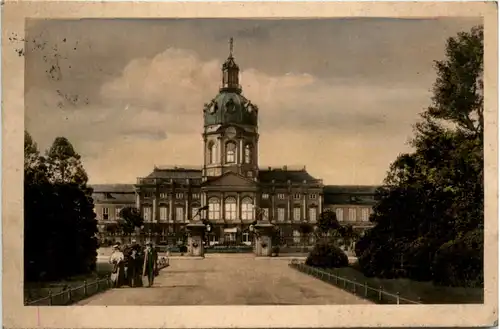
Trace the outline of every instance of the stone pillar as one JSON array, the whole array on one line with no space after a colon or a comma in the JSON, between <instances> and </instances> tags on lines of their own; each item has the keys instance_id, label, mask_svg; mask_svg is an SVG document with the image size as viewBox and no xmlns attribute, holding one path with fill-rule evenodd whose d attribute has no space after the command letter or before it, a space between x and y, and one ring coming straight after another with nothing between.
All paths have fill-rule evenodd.
<instances>
[{"instance_id":1,"label":"stone pillar","mask_svg":"<svg viewBox=\"0 0 500 329\"><path fill-rule=\"evenodd\" d=\"M169 221L174 222L174 204L173 199L174 195L175 194L171 193L169 195Z\"/></svg>"},{"instance_id":2,"label":"stone pillar","mask_svg":"<svg viewBox=\"0 0 500 329\"><path fill-rule=\"evenodd\" d=\"M204 257L204 251L203 238L205 227L205 225L199 221L195 221L185 226L189 232L188 239L188 255L192 257Z\"/></svg>"},{"instance_id":3,"label":"stone pillar","mask_svg":"<svg viewBox=\"0 0 500 329\"><path fill-rule=\"evenodd\" d=\"M306 198L307 200L307 195L306 193L302 193L303 203L302 201L303 206L302 204L303 221L308 221L307 219L308 215L307 210L307 203Z\"/></svg>"},{"instance_id":4,"label":"stone pillar","mask_svg":"<svg viewBox=\"0 0 500 329\"><path fill-rule=\"evenodd\" d=\"M264 222L258 223L255 227L255 246L254 250L257 257L268 257L272 256L272 237L274 226L268 222L262 221Z\"/></svg>"}]
</instances>

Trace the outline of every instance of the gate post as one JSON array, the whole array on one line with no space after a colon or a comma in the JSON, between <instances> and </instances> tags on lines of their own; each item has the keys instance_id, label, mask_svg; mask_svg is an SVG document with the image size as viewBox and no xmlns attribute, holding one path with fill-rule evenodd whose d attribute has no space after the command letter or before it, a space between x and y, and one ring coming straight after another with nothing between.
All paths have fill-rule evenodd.
<instances>
[{"instance_id":1,"label":"gate post","mask_svg":"<svg viewBox=\"0 0 500 329\"><path fill-rule=\"evenodd\" d=\"M266 221L262 221L257 223L254 228L255 228L255 255L262 257L268 257L272 256L272 237L274 225Z\"/></svg>"}]
</instances>

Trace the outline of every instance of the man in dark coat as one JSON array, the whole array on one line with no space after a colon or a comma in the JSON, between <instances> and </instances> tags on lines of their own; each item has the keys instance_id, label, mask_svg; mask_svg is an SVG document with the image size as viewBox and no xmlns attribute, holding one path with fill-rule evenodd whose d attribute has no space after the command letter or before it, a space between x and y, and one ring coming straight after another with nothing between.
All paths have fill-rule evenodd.
<instances>
[{"instance_id":1,"label":"man in dark coat","mask_svg":"<svg viewBox=\"0 0 500 329\"><path fill-rule=\"evenodd\" d=\"M151 242L147 242L146 247L144 251L144 259L142 272L143 284L148 287L152 286L154 282L154 278L158 270L157 265L157 253L153 247Z\"/></svg>"}]
</instances>

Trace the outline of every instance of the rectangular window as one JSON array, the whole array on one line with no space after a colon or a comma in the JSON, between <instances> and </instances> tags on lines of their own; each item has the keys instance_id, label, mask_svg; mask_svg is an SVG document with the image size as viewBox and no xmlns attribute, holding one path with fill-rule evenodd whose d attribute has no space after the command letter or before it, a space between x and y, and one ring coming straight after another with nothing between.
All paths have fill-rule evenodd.
<instances>
[{"instance_id":1,"label":"rectangular window","mask_svg":"<svg viewBox=\"0 0 500 329\"><path fill-rule=\"evenodd\" d=\"M176 199L183 199L184 195L183 193L176 193Z\"/></svg>"},{"instance_id":2,"label":"rectangular window","mask_svg":"<svg viewBox=\"0 0 500 329\"><path fill-rule=\"evenodd\" d=\"M299 193L295 193L294 195L294 199L297 200L301 199L301 194Z\"/></svg>"},{"instance_id":3,"label":"rectangular window","mask_svg":"<svg viewBox=\"0 0 500 329\"><path fill-rule=\"evenodd\" d=\"M312 222L316 222L317 220L317 208L315 207L311 207L313 208L309 208L309 221Z\"/></svg>"},{"instance_id":4,"label":"rectangular window","mask_svg":"<svg viewBox=\"0 0 500 329\"><path fill-rule=\"evenodd\" d=\"M361 220L364 222L368 222L369 220L370 211L369 210L371 209L367 208L362 208L361 213Z\"/></svg>"},{"instance_id":5,"label":"rectangular window","mask_svg":"<svg viewBox=\"0 0 500 329\"><path fill-rule=\"evenodd\" d=\"M197 216L198 219L201 214L198 214L199 207L197 207L193 206L191 209L191 217L192 217L191 219L195 217L193 216Z\"/></svg>"},{"instance_id":6,"label":"rectangular window","mask_svg":"<svg viewBox=\"0 0 500 329\"><path fill-rule=\"evenodd\" d=\"M120 217L120 213L122 208L120 207L115 207L115 218L117 221Z\"/></svg>"},{"instance_id":7,"label":"rectangular window","mask_svg":"<svg viewBox=\"0 0 500 329\"><path fill-rule=\"evenodd\" d=\"M342 208L337 208L336 211L336 216L338 222L339 220L339 222L344 220L344 213Z\"/></svg>"},{"instance_id":8,"label":"rectangular window","mask_svg":"<svg viewBox=\"0 0 500 329\"><path fill-rule=\"evenodd\" d=\"M262 208L262 214L263 220L270 220L269 215L269 208Z\"/></svg>"},{"instance_id":9,"label":"rectangular window","mask_svg":"<svg viewBox=\"0 0 500 329\"><path fill-rule=\"evenodd\" d=\"M225 219L230 220L236 220L236 203L226 203L225 206Z\"/></svg>"},{"instance_id":10,"label":"rectangular window","mask_svg":"<svg viewBox=\"0 0 500 329\"><path fill-rule=\"evenodd\" d=\"M294 230L293 233L293 241L296 245L297 244L301 243L301 234L298 230Z\"/></svg>"},{"instance_id":11,"label":"rectangular window","mask_svg":"<svg viewBox=\"0 0 500 329\"><path fill-rule=\"evenodd\" d=\"M110 208L104 207L102 209L102 219L105 220L109 220L109 209Z\"/></svg>"},{"instance_id":12,"label":"rectangular window","mask_svg":"<svg viewBox=\"0 0 500 329\"><path fill-rule=\"evenodd\" d=\"M160 221L166 221L168 217L168 208L164 206L162 206L158 209L160 209Z\"/></svg>"},{"instance_id":13,"label":"rectangular window","mask_svg":"<svg viewBox=\"0 0 500 329\"><path fill-rule=\"evenodd\" d=\"M143 210L143 218L145 222L150 222L151 220L151 209L152 211L151 207L144 207Z\"/></svg>"},{"instance_id":14,"label":"rectangular window","mask_svg":"<svg viewBox=\"0 0 500 329\"><path fill-rule=\"evenodd\" d=\"M152 192L144 192L144 197L147 198L151 198L152 196Z\"/></svg>"},{"instance_id":15,"label":"rectangular window","mask_svg":"<svg viewBox=\"0 0 500 329\"><path fill-rule=\"evenodd\" d=\"M349 221L351 222L355 222L356 220L356 209L354 208L349 208Z\"/></svg>"},{"instance_id":16,"label":"rectangular window","mask_svg":"<svg viewBox=\"0 0 500 329\"><path fill-rule=\"evenodd\" d=\"M317 198L317 194L310 194L310 199L316 199Z\"/></svg>"},{"instance_id":17,"label":"rectangular window","mask_svg":"<svg viewBox=\"0 0 500 329\"><path fill-rule=\"evenodd\" d=\"M209 212L208 210L210 220L218 220L220 217L220 204L218 203L209 203Z\"/></svg>"},{"instance_id":18,"label":"rectangular window","mask_svg":"<svg viewBox=\"0 0 500 329\"><path fill-rule=\"evenodd\" d=\"M244 202L241 206L241 218L244 220L252 220L253 218L254 211L253 204Z\"/></svg>"},{"instance_id":19,"label":"rectangular window","mask_svg":"<svg viewBox=\"0 0 500 329\"><path fill-rule=\"evenodd\" d=\"M300 221L301 219L301 208L299 207L294 207L293 214L294 221Z\"/></svg>"},{"instance_id":20,"label":"rectangular window","mask_svg":"<svg viewBox=\"0 0 500 329\"><path fill-rule=\"evenodd\" d=\"M184 208L182 207L176 207L176 221L184 221Z\"/></svg>"},{"instance_id":21,"label":"rectangular window","mask_svg":"<svg viewBox=\"0 0 500 329\"><path fill-rule=\"evenodd\" d=\"M193 193L192 196L193 199L199 199L200 197L201 196L197 193Z\"/></svg>"},{"instance_id":22,"label":"rectangular window","mask_svg":"<svg viewBox=\"0 0 500 329\"><path fill-rule=\"evenodd\" d=\"M285 194L281 193L280 193L277 195L279 200L280 198L281 200L285 199Z\"/></svg>"},{"instance_id":23,"label":"rectangular window","mask_svg":"<svg viewBox=\"0 0 500 329\"><path fill-rule=\"evenodd\" d=\"M166 199L167 197L167 193L160 193L160 198L162 199Z\"/></svg>"},{"instance_id":24,"label":"rectangular window","mask_svg":"<svg viewBox=\"0 0 500 329\"><path fill-rule=\"evenodd\" d=\"M278 221L282 222L285 221L285 208L281 207L277 209L277 213Z\"/></svg>"},{"instance_id":25,"label":"rectangular window","mask_svg":"<svg viewBox=\"0 0 500 329\"><path fill-rule=\"evenodd\" d=\"M265 193L263 194L262 195L262 199L268 199L269 198L269 194Z\"/></svg>"}]
</instances>

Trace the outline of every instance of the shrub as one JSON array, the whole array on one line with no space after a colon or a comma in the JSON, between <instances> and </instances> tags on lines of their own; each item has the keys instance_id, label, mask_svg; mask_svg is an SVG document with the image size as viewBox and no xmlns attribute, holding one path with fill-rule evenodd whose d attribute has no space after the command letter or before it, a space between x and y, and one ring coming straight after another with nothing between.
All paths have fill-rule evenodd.
<instances>
[{"instance_id":1,"label":"shrub","mask_svg":"<svg viewBox=\"0 0 500 329\"><path fill-rule=\"evenodd\" d=\"M311 266L323 268L331 268L344 267L348 266L348 257L341 249L330 243L322 242L315 245L313 249L308 256L305 263L306 265Z\"/></svg>"},{"instance_id":2,"label":"shrub","mask_svg":"<svg viewBox=\"0 0 500 329\"><path fill-rule=\"evenodd\" d=\"M483 230L477 229L468 233L461 238L456 240L450 241L444 244L437 250L432 266L433 281L440 285L453 286L480 287L484 285L483 266Z\"/></svg>"}]
</instances>

